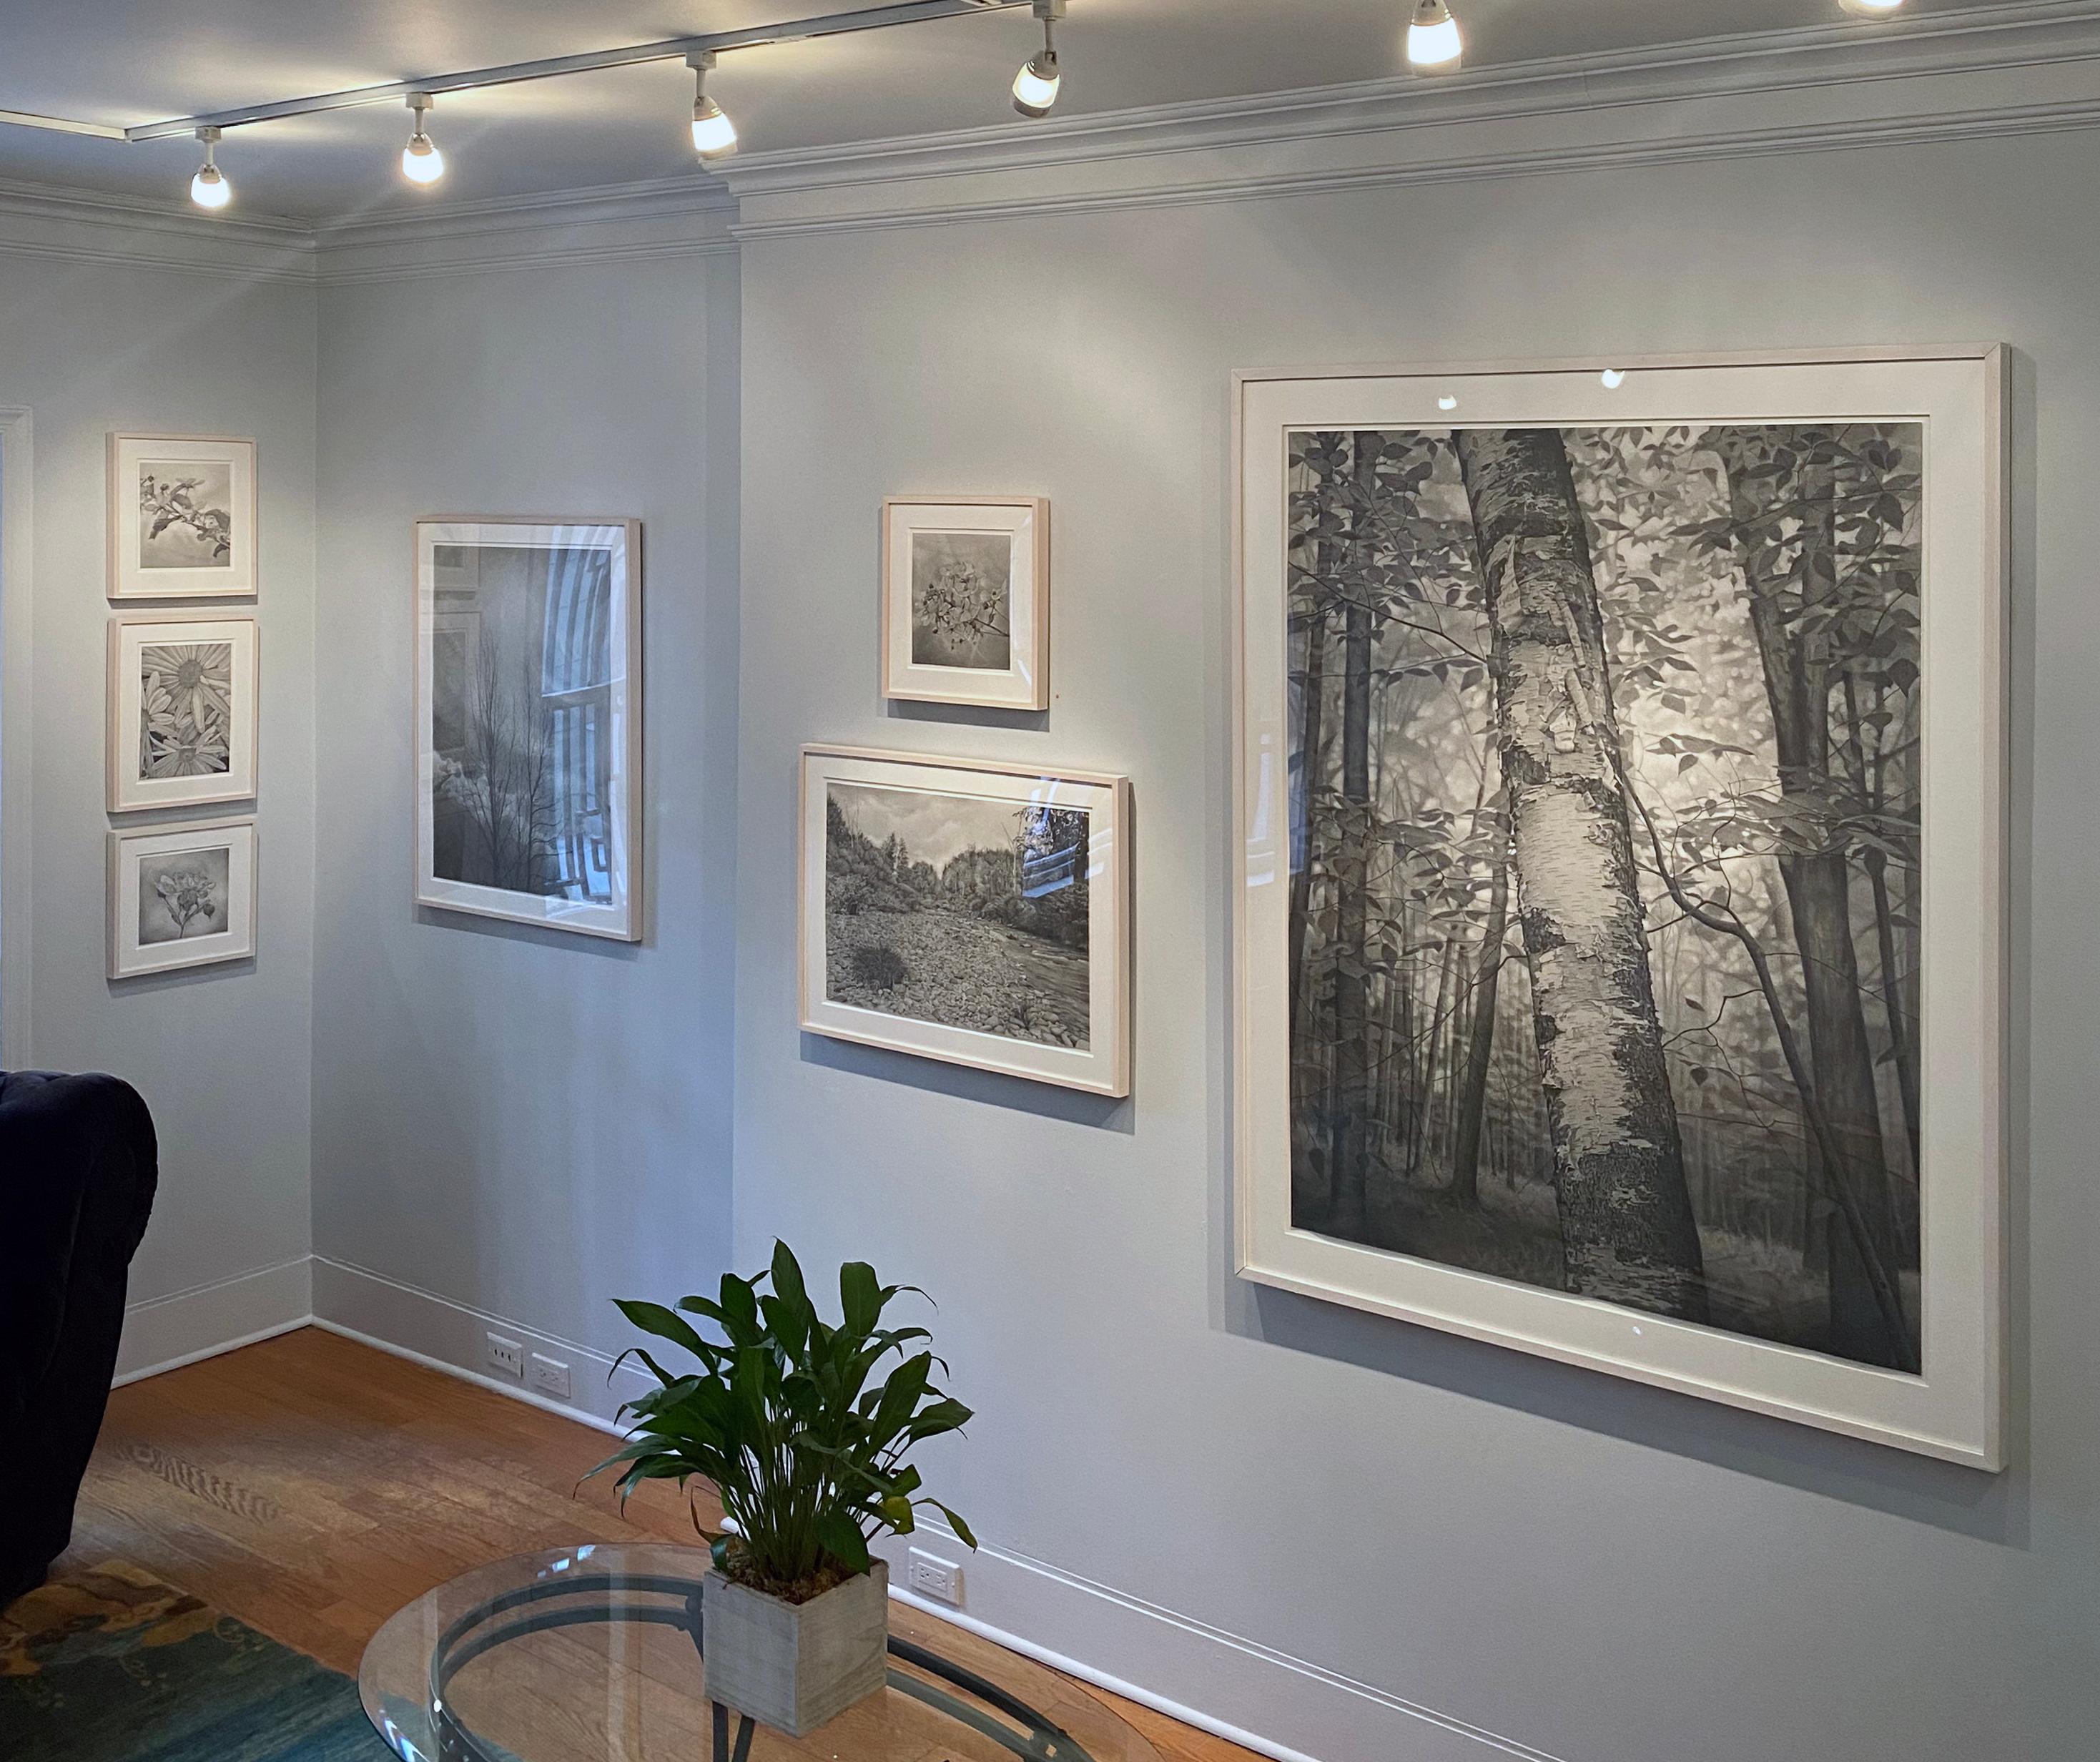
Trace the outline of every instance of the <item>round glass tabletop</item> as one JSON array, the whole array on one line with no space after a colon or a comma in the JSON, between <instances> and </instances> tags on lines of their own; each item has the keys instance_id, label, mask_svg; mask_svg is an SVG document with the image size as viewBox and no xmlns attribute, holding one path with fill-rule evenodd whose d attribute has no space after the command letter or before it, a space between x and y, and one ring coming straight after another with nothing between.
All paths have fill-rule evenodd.
<instances>
[{"instance_id":1,"label":"round glass tabletop","mask_svg":"<svg viewBox=\"0 0 2100 1762\"><path fill-rule=\"evenodd\" d=\"M1161 1762L1152 1746L1102 1702L1069 1681L989 1642L893 1603L887 1688L800 1740L720 1714L706 1698L698 1595L708 1561L704 1549L658 1544L598 1544L514 1557L451 1580L400 1610L373 1637L362 1657L358 1684L367 1716L402 1762Z\"/></svg>"}]
</instances>

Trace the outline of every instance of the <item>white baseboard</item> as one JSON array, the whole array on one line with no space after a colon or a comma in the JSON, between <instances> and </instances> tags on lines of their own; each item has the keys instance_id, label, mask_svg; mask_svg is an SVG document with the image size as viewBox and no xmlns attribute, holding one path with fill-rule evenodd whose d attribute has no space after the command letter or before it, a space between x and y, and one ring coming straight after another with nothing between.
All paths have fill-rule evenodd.
<instances>
[{"instance_id":1,"label":"white baseboard","mask_svg":"<svg viewBox=\"0 0 2100 1762\"><path fill-rule=\"evenodd\" d=\"M608 1433L620 1433L616 1415L620 1403L651 1386L651 1380L637 1367L625 1367L614 1376L612 1357L593 1348L455 1301L349 1263L316 1255L312 1261L314 1321L327 1330ZM492 1329L521 1343L527 1354L539 1351L571 1367L571 1400L553 1400L514 1379L484 1370L484 1335Z\"/></svg>"},{"instance_id":2,"label":"white baseboard","mask_svg":"<svg viewBox=\"0 0 2100 1762\"><path fill-rule=\"evenodd\" d=\"M915 1538L885 1538L876 1547L892 1561L893 1597L1059 1670L1281 1762L1486 1762L1495 1755L1529 1762L1559 1762L1549 1753L1043 1562L987 1544L973 1552L942 1528L925 1526ZM905 1552L915 1540L963 1563L965 1606L958 1610L902 1590Z\"/></svg>"},{"instance_id":3,"label":"white baseboard","mask_svg":"<svg viewBox=\"0 0 2100 1762\"><path fill-rule=\"evenodd\" d=\"M880 1549L893 1560L893 1596L1076 1677L1281 1762L1485 1762L1494 1756L1557 1762L1549 1753L1049 1564L989 1543L973 1554L946 1530L933 1526L915 1537L964 1563L965 1608L929 1602L903 1589L905 1539L887 1539ZM617 1405L650 1384L640 1370L625 1367L608 1383L613 1360L603 1352L404 1283L365 1268L318 1256L135 1306L128 1314L117 1383L130 1381L307 1323L607 1433L618 1433ZM483 1369L483 1334L491 1329L570 1364L574 1400L562 1403Z\"/></svg>"},{"instance_id":4,"label":"white baseboard","mask_svg":"<svg viewBox=\"0 0 2100 1762\"><path fill-rule=\"evenodd\" d=\"M311 1261L300 1258L127 1305L112 1387L123 1385L295 1329L311 1319Z\"/></svg>"}]
</instances>

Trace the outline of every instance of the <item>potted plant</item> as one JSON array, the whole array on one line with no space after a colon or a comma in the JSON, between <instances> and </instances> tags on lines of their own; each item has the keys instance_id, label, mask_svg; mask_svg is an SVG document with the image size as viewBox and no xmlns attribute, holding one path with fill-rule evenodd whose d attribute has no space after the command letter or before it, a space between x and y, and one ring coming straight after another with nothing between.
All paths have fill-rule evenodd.
<instances>
[{"instance_id":1,"label":"potted plant","mask_svg":"<svg viewBox=\"0 0 2100 1762\"><path fill-rule=\"evenodd\" d=\"M906 1287L881 1285L869 1265L849 1261L840 1270L840 1323L827 1323L808 1294L796 1256L776 1241L769 1271L748 1278L724 1274L716 1298L687 1296L675 1306L620 1300L617 1306L638 1328L692 1355L698 1371L674 1376L642 1347L630 1348L659 1384L620 1410L633 1423L627 1446L592 1473L624 1464L617 1482L623 1500L641 1481L704 1479L713 1484L725 1514L725 1534L707 1532L713 1563L702 1585L704 1649L708 1697L797 1738L884 1685L887 1648L887 1563L871 1556L868 1540L878 1532L911 1533L917 1507L934 1504L967 1546L977 1546L967 1523L949 1508L919 1494L922 1477L905 1458L921 1440L960 1429L972 1411L935 1387L927 1328L883 1327L882 1314ZM712 1324L722 1338L708 1338L686 1316Z\"/></svg>"}]
</instances>

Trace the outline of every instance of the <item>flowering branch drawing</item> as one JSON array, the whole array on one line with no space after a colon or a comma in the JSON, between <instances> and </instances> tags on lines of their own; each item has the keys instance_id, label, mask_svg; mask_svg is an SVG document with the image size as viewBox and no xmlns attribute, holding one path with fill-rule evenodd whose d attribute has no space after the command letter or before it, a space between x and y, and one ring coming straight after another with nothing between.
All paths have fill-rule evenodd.
<instances>
[{"instance_id":1,"label":"flowering branch drawing","mask_svg":"<svg viewBox=\"0 0 2100 1762\"><path fill-rule=\"evenodd\" d=\"M145 537L149 544L174 526L187 528L217 561L230 556L232 540L232 516L228 509L199 503L198 493L206 482L203 476L161 477L150 470L142 472L139 484L141 515L148 523Z\"/></svg>"},{"instance_id":2,"label":"flowering branch drawing","mask_svg":"<svg viewBox=\"0 0 2100 1762\"><path fill-rule=\"evenodd\" d=\"M208 925L215 912L214 881L201 867L183 867L165 870L154 881L154 891L174 925L177 939L184 938L201 920Z\"/></svg>"}]
</instances>

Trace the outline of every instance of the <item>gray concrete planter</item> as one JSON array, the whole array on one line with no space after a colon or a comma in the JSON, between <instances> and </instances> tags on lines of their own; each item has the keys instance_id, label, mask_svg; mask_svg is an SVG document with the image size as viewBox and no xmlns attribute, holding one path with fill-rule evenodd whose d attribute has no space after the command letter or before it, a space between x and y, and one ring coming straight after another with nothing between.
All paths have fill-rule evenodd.
<instances>
[{"instance_id":1,"label":"gray concrete planter","mask_svg":"<svg viewBox=\"0 0 2100 1762\"><path fill-rule=\"evenodd\" d=\"M703 1613L705 1694L765 1725L799 1738L883 1687L887 1670L888 1564L877 1559L871 1572L849 1580L804 1604L794 1605L709 1572L703 1583Z\"/></svg>"}]
</instances>

